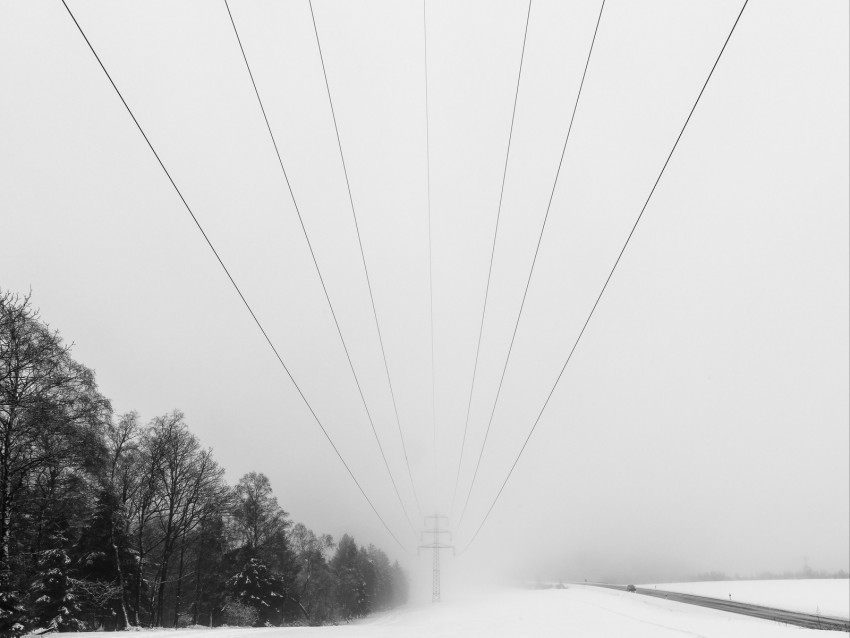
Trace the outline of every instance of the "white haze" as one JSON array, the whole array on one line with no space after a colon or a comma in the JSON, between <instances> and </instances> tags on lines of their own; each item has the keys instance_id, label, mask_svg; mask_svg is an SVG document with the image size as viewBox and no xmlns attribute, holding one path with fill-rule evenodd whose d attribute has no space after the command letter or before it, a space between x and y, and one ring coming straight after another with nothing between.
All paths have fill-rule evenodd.
<instances>
[{"instance_id":1,"label":"white haze","mask_svg":"<svg viewBox=\"0 0 850 638\"><path fill-rule=\"evenodd\" d=\"M489 520L467 554L443 558L450 578L674 580L709 569L747 575L766 570L847 569L850 532L848 453L848 4L844 1L752 1L743 17L566 373ZM0 287L31 292L45 319L61 331L119 412L135 409L146 419L178 407L233 480L251 470L265 472L292 519L337 536L345 530L422 570L417 587L429 587L430 553L406 558L374 517L264 342L58 0L8 0L0 6ZM413 476L426 513L449 510L457 470L526 11L523 1L428 1L437 474L433 470L422 16L418 2L315 0L315 10ZM378 454L222 3L68 1L137 117L365 490L402 542L416 547ZM529 430L740 8L739 2L607 2L505 384L467 516L455 539L462 548L478 526ZM232 1L232 10L401 495L417 520L368 298L307 2ZM461 504L486 427L599 5L534 0L459 500Z\"/></svg>"}]
</instances>

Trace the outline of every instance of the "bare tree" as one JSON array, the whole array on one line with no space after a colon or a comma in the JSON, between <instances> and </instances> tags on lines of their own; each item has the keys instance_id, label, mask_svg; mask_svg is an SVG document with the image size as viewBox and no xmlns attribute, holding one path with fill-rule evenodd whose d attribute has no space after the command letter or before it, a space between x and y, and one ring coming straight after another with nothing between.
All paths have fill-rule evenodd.
<instances>
[{"instance_id":1,"label":"bare tree","mask_svg":"<svg viewBox=\"0 0 850 638\"><path fill-rule=\"evenodd\" d=\"M64 345L59 334L41 321L38 311L32 307L29 297L0 291L0 574L10 570L10 539L11 527L18 503L16 499L32 473L51 464L55 465L64 441L96 433L108 420L111 408L108 401L98 393L92 371L70 358L71 347ZM83 454L80 463L88 461Z\"/></svg>"},{"instance_id":2,"label":"bare tree","mask_svg":"<svg viewBox=\"0 0 850 638\"><path fill-rule=\"evenodd\" d=\"M263 473L251 472L242 477L235 489L235 503L232 518L238 541L251 552L255 552L282 536L289 524L286 513L278 504L277 498L272 494L272 489L268 479Z\"/></svg>"},{"instance_id":3,"label":"bare tree","mask_svg":"<svg viewBox=\"0 0 850 638\"><path fill-rule=\"evenodd\" d=\"M106 487L120 512L121 520L116 520L119 512L111 511L110 532L110 541L118 583L117 593L119 600L122 628L130 625L127 609L125 581L120 552L116 537L116 532L120 525L124 536L129 536L129 505L134 499L140 487L140 483L137 469L139 456L138 443L140 433L138 412L129 412L120 416L117 422L111 421L106 428L106 438L108 450L108 473L106 477Z\"/></svg>"},{"instance_id":4,"label":"bare tree","mask_svg":"<svg viewBox=\"0 0 850 638\"><path fill-rule=\"evenodd\" d=\"M154 419L151 427L152 433L152 445L158 449L160 458L158 480L162 496L162 506L158 521L161 538L161 550L159 560L159 569L155 578L154 591L154 624L160 625L163 619L164 593L170 561L181 533L182 517L193 490L192 480L195 469L194 464L200 448L197 438L188 431L182 412L176 410L171 413Z\"/></svg>"},{"instance_id":5,"label":"bare tree","mask_svg":"<svg viewBox=\"0 0 850 638\"><path fill-rule=\"evenodd\" d=\"M330 534L317 535L303 524L298 522L292 529L289 535L292 548L295 553L298 570L296 581L298 604L308 621L313 622L324 620L324 618L316 618L317 615L328 615L331 606L332 584L327 563L330 553L336 547L333 538ZM321 613L323 607L325 614Z\"/></svg>"},{"instance_id":6,"label":"bare tree","mask_svg":"<svg viewBox=\"0 0 850 638\"><path fill-rule=\"evenodd\" d=\"M230 491L224 480L224 471L212 457L212 451L208 449L199 452L193 460L188 485L188 489L177 524L177 533L180 539L180 548L174 611L174 626L177 626L181 609L181 599L186 549L190 546L187 540L191 538L198 527L207 519L219 515L220 511L229 501Z\"/></svg>"},{"instance_id":7,"label":"bare tree","mask_svg":"<svg viewBox=\"0 0 850 638\"><path fill-rule=\"evenodd\" d=\"M163 542L162 537L157 538L150 533L153 522L160 513L162 505L162 494L159 488L160 465L162 461L162 449L148 430L141 435L137 453L132 458L133 467L128 470L133 477L133 488L126 503L128 524L128 535L133 539L136 558L135 580L134 621L137 626L141 624L140 617L145 570L148 556Z\"/></svg>"}]
</instances>

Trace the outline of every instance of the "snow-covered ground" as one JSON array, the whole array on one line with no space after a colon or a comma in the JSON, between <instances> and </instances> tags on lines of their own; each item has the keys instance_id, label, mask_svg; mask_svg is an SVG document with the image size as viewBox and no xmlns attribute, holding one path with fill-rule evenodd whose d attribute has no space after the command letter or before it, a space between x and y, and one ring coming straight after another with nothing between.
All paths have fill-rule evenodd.
<instances>
[{"instance_id":1,"label":"snow-covered ground","mask_svg":"<svg viewBox=\"0 0 850 638\"><path fill-rule=\"evenodd\" d=\"M850 618L850 579L806 579L804 580L774 580L728 581L639 585L643 587L699 595L729 600L730 593L733 601L755 604L812 614L818 613L835 617Z\"/></svg>"},{"instance_id":2,"label":"snow-covered ground","mask_svg":"<svg viewBox=\"0 0 850 638\"><path fill-rule=\"evenodd\" d=\"M158 630L141 632L140 638L446 638L455 637L497 638L578 636L590 638L627 636L631 638L679 636L700 636L706 638L775 638L809 635L825 636L823 632L793 627L740 615L619 591L580 586L570 586L563 590L504 590L488 592L435 604L411 605L352 624L333 627L307 628Z\"/></svg>"}]
</instances>

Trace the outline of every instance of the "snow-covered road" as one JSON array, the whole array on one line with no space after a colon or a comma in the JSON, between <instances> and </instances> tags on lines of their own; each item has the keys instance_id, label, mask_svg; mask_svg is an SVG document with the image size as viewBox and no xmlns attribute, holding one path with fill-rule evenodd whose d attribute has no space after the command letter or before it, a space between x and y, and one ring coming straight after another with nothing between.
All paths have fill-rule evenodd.
<instances>
[{"instance_id":1,"label":"snow-covered road","mask_svg":"<svg viewBox=\"0 0 850 638\"><path fill-rule=\"evenodd\" d=\"M334 627L307 628L303 627L259 629L161 630L143 632L143 638L360 638L373 637L422 638L475 637L485 638L518 637L634 637L698 636L705 638L761 638L812 635L824 636L824 633L670 601L616 591L579 586L561 590L497 590L435 604L411 605L355 623Z\"/></svg>"}]
</instances>

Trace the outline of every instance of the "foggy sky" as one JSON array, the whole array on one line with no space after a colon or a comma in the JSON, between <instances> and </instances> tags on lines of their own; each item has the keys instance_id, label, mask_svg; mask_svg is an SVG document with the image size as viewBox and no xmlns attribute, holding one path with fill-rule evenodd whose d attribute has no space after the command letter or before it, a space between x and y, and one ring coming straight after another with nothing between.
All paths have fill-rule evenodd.
<instances>
[{"instance_id":1,"label":"foggy sky","mask_svg":"<svg viewBox=\"0 0 850 638\"><path fill-rule=\"evenodd\" d=\"M660 579L710 570L744 573L793 569L848 569L850 531L848 373L848 4L842 1L754 2L749 5L533 438L479 538L450 570L551 578L601 578L611 574ZM90 368L117 412L137 409L145 420L178 407L233 480L252 470L267 474L284 509L316 531L353 534L403 558L349 478L259 333L59 1L6 0L0 7L0 287L33 293L34 302ZM427 2L436 413L432 416L422 15L421 2L315 0L314 6L361 232L414 480L426 513L449 510L458 465L527 5L518 1ZM220 2L68 2L155 147L353 471L400 540L415 548L377 450L224 8ZM550 389L740 8L740 2L606 2L606 6L514 349L469 511L455 539L463 547L488 508ZM418 518L403 461L307 3L233 0L231 8L379 435L410 514ZM461 484L464 495L484 434L600 4L534 0Z\"/></svg>"}]
</instances>

